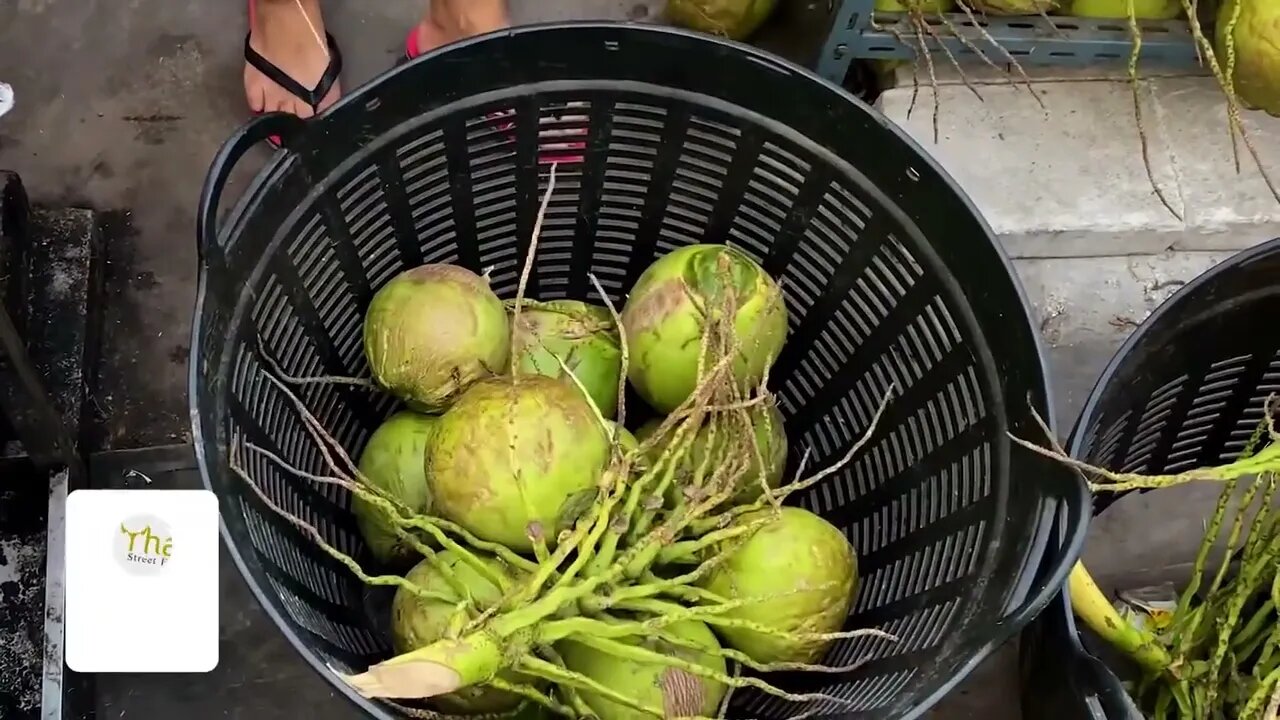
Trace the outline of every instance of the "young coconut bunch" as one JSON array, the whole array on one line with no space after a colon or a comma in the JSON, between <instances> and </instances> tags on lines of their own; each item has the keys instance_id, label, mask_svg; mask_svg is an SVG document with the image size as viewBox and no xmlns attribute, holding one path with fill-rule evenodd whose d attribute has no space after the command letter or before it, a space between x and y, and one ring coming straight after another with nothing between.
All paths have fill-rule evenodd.
<instances>
[{"instance_id":1,"label":"young coconut bunch","mask_svg":"<svg viewBox=\"0 0 1280 720\"><path fill-rule=\"evenodd\" d=\"M1015 437L1018 444L1082 470L1094 493L1163 488L1194 481L1222 482L1222 491L1194 562L1191 579L1178 597L1171 615L1159 618L1122 616L1103 594L1082 564L1077 564L1068 583L1074 612L1101 638L1130 658L1141 673L1130 692L1151 720L1182 718L1230 718L1238 720L1273 720L1280 708L1280 537L1280 509L1274 505L1280 468L1280 438L1272 423L1273 398L1267 401L1264 418L1238 460L1221 466L1200 468L1177 474L1148 476L1130 473L1115 473L1073 460L1056 443L1051 451ZM1208 559L1228 520L1225 556L1216 571L1207 574Z\"/></svg>"},{"instance_id":2,"label":"young coconut bunch","mask_svg":"<svg viewBox=\"0 0 1280 720\"><path fill-rule=\"evenodd\" d=\"M567 717L706 717L714 715L730 688L752 688L797 703L846 701L819 693L790 694L755 674L776 671L848 672L853 668L816 665L833 641L855 637L894 638L874 629L842 630L857 588L856 555L844 534L817 516L782 502L847 466L871 437L890 392L861 439L829 468L793 482L782 484L778 471L786 451L780 416L767 386L768 369L785 341L786 315L780 288L752 259L731 247L704 244L669 253L643 273L620 316L595 278L591 278L618 332L617 423L609 419L564 352L549 352L561 372L524 371L513 361L502 375L486 375L492 360L476 360L474 375L419 373L410 363L392 362L400 378L427 378L448 391L416 395L447 399L448 408L430 424L422 450L427 501L408 502L392 483L371 477L325 429L291 387L274 365L267 377L296 413L326 467L317 474L294 466L269 450L232 438L231 466L269 509L282 515L365 584L396 587L391 636L397 655L345 680L367 697L424 699L448 712L503 712L530 701ZM267 498L243 466L242 454L253 453L303 481L341 486L378 518L379 530L421 559L407 576L369 574L314 528ZM622 428L627 377L648 403L668 414L639 442ZM514 335L522 332L523 294L542 222L540 211L509 323ZM469 351L441 347L423 359L476 357L474 343ZM387 347L409 345L384 329L371 335ZM538 336L577 340L579 333L555 331ZM733 664L756 672L745 676L728 671ZM444 333L415 323L411 332ZM553 166L543 210L555 184Z\"/></svg>"},{"instance_id":3,"label":"young coconut bunch","mask_svg":"<svg viewBox=\"0 0 1280 720\"><path fill-rule=\"evenodd\" d=\"M744 357L735 327L738 306L733 300L745 276L734 275L729 253L720 253L679 280L720 289L720 299L704 296L708 322L699 340L698 372L688 398L675 407L653 437L672 436L643 473L630 470L633 453L614 452L592 499L571 523L561 521L554 551L502 601L470 622L457 621L458 632L379 664L347 680L362 694L377 697L431 697L489 683L506 671L575 691L561 699L547 698L554 709L614 718L613 710L658 717L711 715L728 687L751 687L797 702L836 699L817 693L789 694L754 676L733 677L723 664L730 659L759 670L847 671L811 665L835 639L877 633L873 631L840 632L853 594L856 573L851 546L835 528L804 510L777 507L788 494L819 481L824 474L776 490L761 478L750 478L750 468L763 466L749 410L772 399L764 389L745 387L739 378L752 375L752 362ZM681 473L698 432L706 428L712 440L692 471ZM754 503L725 507L752 480L762 485ZM659 678L623 692L611 678ZM443 423L485 385L483 380L460 399ZM638 451L653 454L654 443L641 443ZM778 556L784 540L795 548ZM712 627L729 643L721 648ZM674 392L668 384L649 392ZM717 301L736 312L719 311ZM602 433L610 427L599 417Z\"/></svg>"}]
</instances>

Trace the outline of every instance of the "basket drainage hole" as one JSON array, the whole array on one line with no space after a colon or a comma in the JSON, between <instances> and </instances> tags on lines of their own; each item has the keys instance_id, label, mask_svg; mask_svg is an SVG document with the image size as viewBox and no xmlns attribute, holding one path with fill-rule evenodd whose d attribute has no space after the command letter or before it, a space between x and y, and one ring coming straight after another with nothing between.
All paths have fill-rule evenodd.
<instances>
[{"instance_id":1,"label":"basket drainage hole","mask_svg":"<svg viewBox=\"0 0 1280 720\"><path fill-rule=\"evenodd\" d=\"M906 176L911 180L917 183L920 179L920 174L916 169L912 167L908 167L906 171Z\"/></svg>"}]
</instances>

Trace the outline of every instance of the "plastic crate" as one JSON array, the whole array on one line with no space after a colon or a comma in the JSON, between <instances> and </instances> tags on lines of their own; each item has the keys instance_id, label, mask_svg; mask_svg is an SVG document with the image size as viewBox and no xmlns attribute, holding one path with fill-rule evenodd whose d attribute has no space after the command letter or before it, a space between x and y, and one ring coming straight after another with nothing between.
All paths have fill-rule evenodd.
<instances>
[{"instance_id":1,"label":"plastic crate","mask_svg":"<svg viewBox=\"0 0 1280 720\"><path fill-rule=\"evenodd\" d=\"M941 15L925 15L925 20L956 59L973 58L975 46L996 63L1007 62L1010 55L1023 65L1056 65L1079 66L1127 61L1133 45L1127 20L1082 18L1062 16L999 16L954 12ZM874 12L874 0L844 0L838 9L818 62L818 73L832 82L842 82L853 59L901 60L915 57L918 48L905 43L915 43L916 32L903 12ZM1200 61L1186 20L1140 21L1143 60L1172 69L1198 67ZM939 40L926 36L926 45L932 53L940 53ZM952 28L968 41L968 45L953 33Z\"/></svg>"}]
</instances>

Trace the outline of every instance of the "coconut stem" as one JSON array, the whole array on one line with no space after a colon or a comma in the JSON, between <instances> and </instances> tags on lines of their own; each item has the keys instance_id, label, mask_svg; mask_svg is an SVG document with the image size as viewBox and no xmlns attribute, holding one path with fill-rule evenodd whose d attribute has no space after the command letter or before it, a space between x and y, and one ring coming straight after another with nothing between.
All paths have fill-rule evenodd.
<instances>
[{"instance_id":1,"label":"coconut stem","mask_svg":"<svg viewBox=\"0 0 1280 720\"><path fill-rule=\"evenodd\" d=\"M698 620L714 626L747 630L774 638L806 642L821 642L862 637L872 637L897 642L897 637L881 630L870 628L848 631L838 631L817 633L809 632L789 632L759 623L738 618L723 617L723 614L758 601L757 599L731 601L720 605L688 607L660 600L644 599L618 604L618 608L652 615L656 616L641 622L649 628L660 628L685 620Z\"/></svg>"},{"instance_id":2,"label":"coconut stem","mask_svg":"<svg viewBox=\"0 0 1280 720\"><path fill-rule=\"evenodd\" d=\"M456 639L442 639L424 647L394 657L370 667L366 672L342 678L364 697L399 698L428 698L453 692L461 688L491 681L499 671L506 666L506 658L511 656L513 649L505 639L500 639L489 633L480 632Z\"/></svg>"},{"instance_id":3,"label":"coconut stem","mask_svg":"<svg viewBox=\"0 0 1280 720\"><path fill-rule=\"evenodd\" d=\"M1280 193L1261 159L1248 131L1242 121L1239 100L1235 92L1234 85L1226 76L1218 60L1212 44L1205 35L1191 0L1182 0L1183 7L1187 14L1193 38L1224 94L1227 102L1229 122L1235 129L1244 143L1269 190L1275 199L1280 203ZM1234 34L1227 37L1227 42L1234 48Z\"/></svg>"},{"instance_id":4,"label":"coconut stem","mask_svg":"<svg viewBox=\"0 0 1280 720\"><path fill-rule=\"evenodd\" d=\"M1226 615L1219 620L1217 644L1209 662L1208 677L1217 679L1219 670L1226 659L1231 646L1232 634L1239 622L1241 613L1245 605L1255 594L1264 579L1263 573L1269 570L1274 574L1280 554L1280 547L1275 543L1255 542L1253 536L1246 544L1241 573L1235 580L1227 601ZM1262 528L1268 519L1269 508L1264 506L1259 508L1251 527L1251 534L1265 534ZM1216 682L1208 684L1207 691L1208 701L1212 706L1218 695L1220 686ZM1247 513L1251 502L1242 502L1237 518ZM1268 479L1268 484L1274 488L1274 474ZM1260 480L1254 483L1250 490L1255 492Z\"/></svg>"},{"instance_id":5,"label":"coconut stem","mask_svg":"<svg viewBox=\"0 0 1280 720\"><path fill-rule=\"evenodd\" d=\"M629 369L629 346L626 332L619 314L612 300L595 275L589 272L588 278L604 303L611 316L619 338L620 358L620 371L617 389L617 407L616 416L619 426L625 425L626 416L626 386Z\"/></svg>"},{"instance_id":6,"label":"coconut stem","mask_svg":"<svg viewBox=\"0 0 1280 720\"><path fill-rule=\"evenodd\" d=\"M1199 468L1177 474L1163 475L1144 475L1133 473L1117 473L1077 460L1062 453L1047 449L1009 433L1010 439L1024 448L1105 479L1107 483L1090 482L1090 487L1095 491L1108 491L1119 492L1137 489L1156 489L1173 486L1195 481L1213 481L1222 482L1280 469L1280 443L1273 443L1252 457L1221 466Z\"/></svg>"},{"instance_id":7,"label":"coconut stem","mask_svg":"<svg viewBox=\"0 0 1280 720\"><path fill-rule=\"evenodd\" d=\"M699 562L704 551L717 545L722 542L755 532L765 525L773 521L773 516L758 519L746 524L733 526L710 532L695 540L678 542L661 549L658 554L656 563L665 564L685 562Z\"/></svg>"},{"instance_id":8,"label":"coconut stem","mask_svg":"<svg viewBox=\"0 0 1280 720\"><path fill-rule=\"evenodd\" d=\"M849 707L853 705L852 701L821 693L788 693L756 677L734 677L687 659L661 653L636 645L632 645L597 636L579 636L575 641L601 652L607 653L615 657L641 663L665 665L728 686L757 689L767 694L797 703L806 702L827 702Z\"/></svg>"},{"instance_id":9,"label":"coconut stem","mask_svg":"<svg viewBox=\"0 0 1280 720\"><path fill-rule=\"evenodd\" d=\"M600 550L590 562L588 574L595 575L605 571L614 562L619 545L645 494L645 490L654 477L659 475L664 479L659 481L659 490L682 462L695 437L696 425L691 420L678 426L674 441L667 446L657 460L638 478L631 483L627 499L619 518L607 526ZM652 495L661 498L661 494L656 490Z\"/></svg>"},{"instance_id":10,"label":"coconut stem","mask_svg":"<svg viewBox=\"0 0 1280 720\"><path fill-rule=\"evenodd\" d=\"M1189 613L1191 599L1198 591L1203 578L1208 559L1219 535L1224 518L1236 486L1236 480L1227 480L1220 495L1195 558L1191 579L1181 594L1174 615L1175 622L1171 634L1171 646L1179 649L1180 654L1185 655L1188 649L1182 638L1191 638L1194 634L1199 621L1199 612L1193 616Z\"/></svg>"},{"instance_id":11,"label":"coconut stem","mask_svg":"<svg viewBox=\"0 0 1280 720\"><path fill-rule=\"evenodd\" d=\"M829 666L796 662L783 662L763 663L755 661L748 654L729 648L710 649L674 634L660 631L655 636L662 642L683 648L718 656L750 668L758 672L810 672L830 674L837 674L851 672L865 664L864 660L842 666Z\"/></svg>"},{"instance_id":12,"label":"coconut stem","mask_svg":"<svg viewBox=\"0 0 1280 720\"><path fill-rule=\"evenodd\" d=\"M1256 689L1249 697L1239 715L1240 720L1253 720L1253 718L1266 718L1268 712L1272 717L1276 713L1268 707L1277 705L1273 698L1280 683L1280 668L1273 671L1260 681Z\"/></svg>"},{"instance_id":13,"label":"coconut stem","mask_svg":"<svg viewBox=\"0 0 1280 720\"><path fill-rule=\"evenodd\" d=\"M643 705L631 698L585 675L535 657L525 657L518 662L517 669L522 673L550 681L557 684L592 692L636 711L658 718L663 718L664 714L662 710Z\"/></svg>"},{"instance_id":14,"label":"coconut stem","mask_svg":"<svg viewBox=\"0 0 1280 720\"><path fill-rule=\"evenodd\" d=\"M759 499L749 504L735 506L719 514L700 520L692 525L693 533L699 535L719 527L725 527L741 515L766 509L775 503L780 503L793 494L811 487L844 468L857 455L873 436L894 392L895 385L891 383L882 396L880 403L863 435L851 446L845 454L833 464L811 476L771 490ZM803 459L807 460L809 451L807 449ZM805 464L802 460L801 468Z\"/></svg>"},{"instance_id":15,"label":"coconut stem","mask_svg":"<svg viewBox=\"0 0 1280 720\"><path fill-rule=\"evenodd\" d=\"M1073 610L1095 633L1130 657L1145 669L1155 673L1161 672L1169 667L1171 661L1169 655L1152 635L1134 626L1122 618L1096 584L1082 563L1077 562L1070 575L1068 585Z\"/></svg>"},{"instance_id":16,"label":"coconut stem","mask_svg":"<svg viewBox=\"0 0 1280 720\"><path fill-rule=\"evenodd\" d=\"M486 684L494 689L518 695L538 704L564 717L573 718L579 717L579 713L572 708L556 701L532 685L508 682L499 676L494 676Z\"/></svg>"},{"instance_id":17,"label":"coconut stem","mask_svg":"<svg viewBox=\"0 0 1280 720\"><path fill-rule=\"evenodd\" d=\"M270 372L263 374L285 397L302 419L305 428L317 445L328 468L339 477L333 478L309 477L319 482L331 482L355 494L362 493L361 497L380 509L399 525L401 519L408 519L409 526L427 531L439 542L457 553L480 573L492 573L472 553L459 545L444 533L455 535L475 549L494 554L509 565L527 572L535 570L537 566L503 545L481 540L454 523L435 517L415 513L374 485L360 471L343 446L334 439L296 394ZM276 458L280 465L304 477L308 475ZM400 511L409 513L409 518L404 518Z\"/></svg>"},{"instance_id":18,"label":"coconut stem","mask_svg":"<svg viewBox=\"0 0 1280 720\"><path fill-rule=\"evenodd\" d=\"M528 282L532 269L545 216L554 190L558 163L553 162L549 168L548 183L536 215L527 250L517 287L517 291L511 321L511 345L515 347L521 311ZM512 362L510 366L510 371L513 382L516 375L517 363Z\"/></svg>"},{"instance_id":19,"label":"coconut stem","mask_svg":"<svg viewBox=\"0 0 1280 720\"><path fill-rule=\"evenodd\" d=\"M615 589L610 595L603 599L605 606L614 602L649 597L680 587L692 587L695 583L731 557L738 544L734 542L731 546L703 561L691 571L681 575L666 579L655 578L643 583Z\"/></svg>"},{"instance_id":20,"label":"coconut stem","mask_svg":"<svg viewBox=\"0 0 1280 720\"><path fill-rule=\"evenodd\" d=\"M314 526L284 510L267 496L239 463L237 449L239 443L233 440L231 447L228 466L230 470L249 486L258 498L272 511L292 524L308 536L324 552L345 566L363 583L374 586L391 586L406 589L422 600L452 603L456 600L442 594L426 590L402 577L390 575L369 576L354 559L329 544Z\"/></svg>"},{"instance_id":21,"label":"coconut stem","mask_svg":"<svg viewBox=\"0 0 1280 720\"><path fill-rule=\"evenodd\" d=\"M597 714L585 701L577 688L565 685L557 685L557 692L565 697L579 718L586 720L597 718ZM552 645L548 644L539 646L537 651L540 656L560 667L564 667L565 663L560 655Z\"/></svg>"},{"instance_id":22,"label":"coconut stem","mask_svg":"<svg viewBox=\"0 0 1280 720\"><path fill-rule=\"evenodd\" d=\"M412 513L400 503L389 497L378 488L366 482L356 482L336 477L315 475L294 467L272 452L251 443L246 443L245 447L266 457L280 467L304 479L324 484L331 484L342 487L380 511L397 526L397 532L404 538L412 538L412 535L404 532L404 527L426 531L445 548L455 553L473 569L488 581L504 591L510 587L510 581L482 561L472 552L449 537L439 525L448 524L435 518ZM421 553L426 555L429 548L412 539L411 544ZM447 569L443 572L450 578L451 574Z\"/></svg>"},{"instance_id":23,"label":"coconut stem","mask_svg":"<svg viewBox=\"0 0 1280 720\"><path fill-rule=\"evenodd\" d=\"M1135 122L1140 142L1141 154L1146 174L1154 192L1164 207L1178 220L1182 220L1182 215L1177 211L1159 183L1152 168L1149 143L1145 127L1141 98L1141 85L1138 74L1138 66L1142 45L1142 33L1137 21L1134 0L1127 0L1127 7L1130 33L1132 40L1132 47L1128 63L1128 71L1133 102Z\"/></svg>"}]
</instances>

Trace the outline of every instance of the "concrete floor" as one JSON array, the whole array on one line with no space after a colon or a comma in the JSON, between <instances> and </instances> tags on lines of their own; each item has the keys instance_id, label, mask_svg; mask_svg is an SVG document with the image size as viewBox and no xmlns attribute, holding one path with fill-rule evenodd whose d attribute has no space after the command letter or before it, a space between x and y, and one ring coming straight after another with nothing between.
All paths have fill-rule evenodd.
<instances>
[{"instance_id":1,"label":"concrete floor","mask_svg":"<svg viewBox=\"0 0 1280 720\"><path fill-rule=\"evenodd\" d=\"M247 117L241 85L244 0L11 0L0 4L0 80L14 85L17 107L0 122L0 166L20 172L35 202L110 210L118 226L108 253L107 345L97 401L105 421L102 448L124 448L184 441L187 428L185 390L188 329L197 268L193 236L193 209L206 167L220 142ZM255 604L237 574L226 563L223 580L224 649L220 669L207 676L112 677L101 682L100 717L269 718L344 718L356 716L290 649ZM392 65L419 7L414 0L326 3L329 25L342 41L347 64L344 82L350 88ZM1017 720L1016 654L1011 645L987 663L932 715L936 719ZM1120 338L1115 336L1092 343L1054 348L1054 361L1059 382L1059 416L1067 423ZM633 18L651 13L656 2L596 0L512 0L516 21L576 17ZM245 166L267 157L265 148Z\"/></svg>"}]
</instances>

